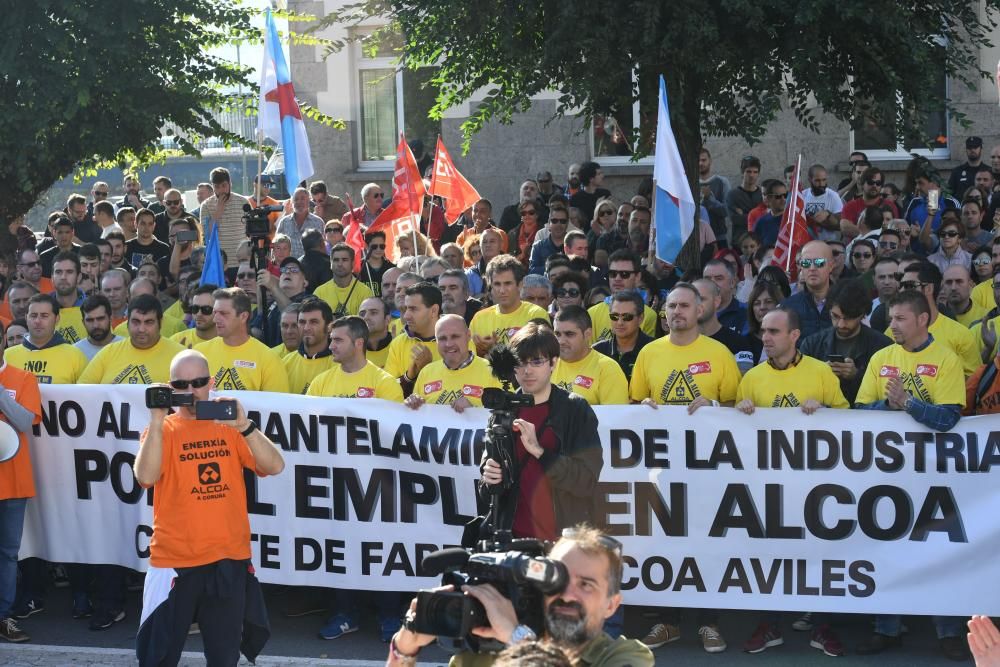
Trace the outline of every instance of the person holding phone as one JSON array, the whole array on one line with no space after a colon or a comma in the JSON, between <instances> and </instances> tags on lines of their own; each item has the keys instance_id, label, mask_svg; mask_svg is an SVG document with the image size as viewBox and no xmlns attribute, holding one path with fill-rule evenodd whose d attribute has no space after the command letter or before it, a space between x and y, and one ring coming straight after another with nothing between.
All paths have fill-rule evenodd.
<instances>
[{"instance_id":1,"label":"person holding phone","mask_svg":"<svg viewBox=\"0 0 1000 667\"><path fill-rule=\"evenodd\" d=\"M173 357L170 367L170 386L175 393L193 393L195 405L178 407L173 415L164 408L151 408L149 426L142 435L134 467L135 478L143 488L155 488L153 507L153 532L136 653L140 665L177 665L192 621L199 624L204 645L204 653L209 664L236 664L241 650L251 662L265 645L270 633L263 597L251 563L250 531L243 470L248 468L260 476L279 474L285 468L281 450L250 421L238 400L227 399L235 404L235 418L227 421L197 420L197 404L208 399L214 385L207 358L196 350L184 350Z\"/></svg>"}]
</instances>

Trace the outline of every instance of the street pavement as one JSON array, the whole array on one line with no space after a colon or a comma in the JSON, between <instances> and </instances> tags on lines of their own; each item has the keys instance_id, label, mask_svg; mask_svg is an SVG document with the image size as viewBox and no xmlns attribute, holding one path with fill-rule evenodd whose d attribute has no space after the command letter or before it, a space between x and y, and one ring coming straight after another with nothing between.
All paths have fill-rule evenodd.
<instances>
[{"instance_id":1,"label":"street pavement","mask_svg":"<svg viewBox=\"0 0 1000 667\"><path fill-rule=\"evenodd\" d=\"M827 619L838 633L848 651L843 658L831 658L808 646L809 633L793 632L790 626L796 615L782 615L785 645L754 655L742 653L742 644L752 632L759 617L755 612L722 612L721 627L730 648L724 653L708 655L702 649L692 620L682 625L682 640L654 651L657 665L710 665L714 667L755 665L810 667L817 665L871 665L879 667L900 667L963 664L950 662L939 653L930 617L910 617L905 621L910 629L902 648L871 657L857 656L853 650L871 631L870 618L858 615L832 615ZM4 667L50 667L66 665L114 666L135 664L133 649L139 615L140 593L130 592L126 620L105 631L93 632L88 629L86 620L72 620L70 596L68 589L50 590L45 611L21 622L21 627L32 636L32 642L25 644L0 644L0 664ZM256 664L264 666L335 665L342 667L376 667L384 665L387 648L378 638L373 615L364 616L360 631L332 641L320 640L316 634L324 619L323 614L291 619L282 615L293 594L285 587L265 586L273 636ZM642 609L632 608L626 611L626 636L641 637L656 619L646 617ZM204 666L199 635L191 635L181 665ZM449 654L433 645L421 652L420 665L445 665Z\"/></svg>"}]
</instances>

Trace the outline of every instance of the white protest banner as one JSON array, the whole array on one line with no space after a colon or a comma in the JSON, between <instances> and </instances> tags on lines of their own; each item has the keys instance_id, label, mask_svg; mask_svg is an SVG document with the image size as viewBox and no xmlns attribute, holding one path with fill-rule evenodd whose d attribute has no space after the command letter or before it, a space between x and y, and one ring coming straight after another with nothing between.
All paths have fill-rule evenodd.
<instances>
[{"instance_id":1,"label":"white protest banner","mask_svg":"<svg viewBox=\"0 0 1000 667\"><path fill-rule=\"evenodd\" d=\"M690 417L683 408L597 407L605 462L595 499L597 518L625 543L624 591L626 603L689 607L960 615L975 613L999 614L1000 548L1000 487L990 473L1000 462L1000 418L964 418L952 433L929 432L903 413L822 410L809 417L794 409L765 409L750 417L727 408L703 408ZM487 412L475 409L460 415L445 407L427 406L417 411L381 401L233 392L284 453L287 469L279 476L252 481L247 491L257 572L263 582L377 590L413 590L437 583L418 567L426 552L459 542L463 523L476 514L475 485ZM72 386L43 386L43 423L31 444L39 497L30 502L21 557L40 556L58 562L115 563L144 570L151 531L151 498L135 482L130 469L147 416L141 387L103 386L98 392ZM215 489L194 482L191 493L210 495Z\"/></svg>"}]
</instances>

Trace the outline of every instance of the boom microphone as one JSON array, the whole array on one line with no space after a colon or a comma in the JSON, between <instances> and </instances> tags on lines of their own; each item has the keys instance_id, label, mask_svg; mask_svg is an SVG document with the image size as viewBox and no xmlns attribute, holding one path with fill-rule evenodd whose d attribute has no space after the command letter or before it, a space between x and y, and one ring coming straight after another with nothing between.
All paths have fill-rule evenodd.
<instances>
[{"instance_id":1,"label":"boom microphone","mask_svg":"<svg viewBox=\"0 0 1000 667\"><path fill-rule=\"evenodd\" d=\"M444 573L457 571L463 567L468 561L470 557L469 553L463 549L456 547L451 547L433 552L424 557L421 565L425 576L436 576Z\"/></svg>"},{"instance_id":2,"label":"boom microphone","mask_svg":"<svg viewBox=\"0 0 1000 667\"><path fill-rule=\"evenodd\" d=\"M516 385L516 381L514 371L518 363L518 359L506 344L495 345L487 354L486 358L491 368L491 372L495 377L506 385L511 386Z\"/></svg>"}]
</instances>

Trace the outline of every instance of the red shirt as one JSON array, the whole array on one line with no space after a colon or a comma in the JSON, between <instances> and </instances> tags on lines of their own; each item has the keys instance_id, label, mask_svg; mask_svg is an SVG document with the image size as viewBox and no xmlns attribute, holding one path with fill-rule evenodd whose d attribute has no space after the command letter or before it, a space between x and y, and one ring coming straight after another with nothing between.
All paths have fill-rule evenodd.
<instances>
[{"instance_id":1,"label":"red shirt","mask_svg":"<svg viewBox=\"0 0 1000 667\"><path fill-rule=\"evenodd\" d=\"M534 538L554 541L559 537L556 525L551 485L539 460L526 451L519 436L515 446L515 452L520 470L520 484L513 526L513 536L519 538ZM548 427L542 428L550 412L550 406L548 402L537 405L521 408L518 417L532 424L535 428L539 444L545 451L555 451L558 446L554 431Z\"/></svg>"},{"instance_id":2,"label":"red shirt","mask_svg":"<svg viewBox=\"0 0 1000 667\"><path fill-rule=\"evenodd\" d=\"M769 208L763 203L756 205L748 214L747 217L748 231L753 231L756 223L761 217L770 212Z\"/></svg>"},{"instance_id":3,"label":"red shirt","mask_svg":"<svg viewBox=\"0 0 1000 667\"><path fill-rule=\"evenodd\" d=\"M867 207L863 198L855 198L850 201L845 203L841 213L842 218L856 224L861 214ZM881 196L876 203L870 205L877 206L881 206L887 203L893 210L894 214L894 218L899 218L900 216L897 206L892 202L884 199Z\"/></svg>"}]
</instances>

